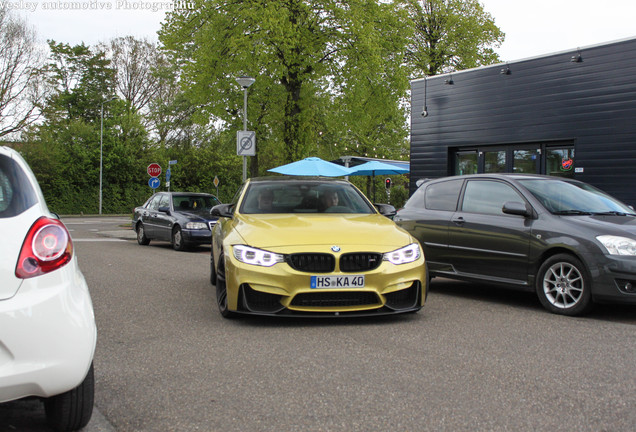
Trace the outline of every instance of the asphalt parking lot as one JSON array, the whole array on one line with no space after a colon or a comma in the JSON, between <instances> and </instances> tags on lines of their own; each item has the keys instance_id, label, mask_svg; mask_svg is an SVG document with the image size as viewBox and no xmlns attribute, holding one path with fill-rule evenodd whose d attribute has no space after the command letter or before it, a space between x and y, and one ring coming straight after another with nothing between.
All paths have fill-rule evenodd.
<instances>
[{"instance_id":1,"label":"asphalt parking lot","mask_svg":"<svg viewBox=\"0 0 636 432\"><path fill-rule=\"evenodd\" d=\"M479 430L498 431L613 431L636 430L634 356L636 352L636 308L622 306L601 306L586 317L568 318L547 313L532 294L435 279L426 305L418 314L381 318L318 320L248 318L224 321L215 309L213 288L209 282L209 247L175 253L166 242L140 246L128 236L135 233L106 218L104 223L68 221L80 262L91 289L99 332L95 363L96 385L95 415L85 431L369 431L406 430L437 431ZM46 431L37 401L19 401L0 407L0 422L7 430Z\"/></svg>"}]
</instances>

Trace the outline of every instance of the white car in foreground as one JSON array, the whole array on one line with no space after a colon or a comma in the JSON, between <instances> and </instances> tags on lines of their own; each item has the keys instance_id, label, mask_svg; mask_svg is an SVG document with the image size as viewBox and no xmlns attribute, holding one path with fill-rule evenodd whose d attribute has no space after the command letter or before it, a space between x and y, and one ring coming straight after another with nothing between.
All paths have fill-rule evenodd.
<instances>
[{"instance_id":1,"label":"white car in foreground","mask_svg":"<svg viewBox=\"0 0 636 432\"><path fill-rule=\"evenodd\" d=\"M48 209L37 181L24 159L15 150L0 146L0 230L2 237L0 244L0 403L31 396L43 398L48 423L56 430L72 431L82 428L89 422L93 409L94 381L92 364L97 334L91 298L84 277L79 268L71 239L66 227Z\"/></svg>"}]
</instances>

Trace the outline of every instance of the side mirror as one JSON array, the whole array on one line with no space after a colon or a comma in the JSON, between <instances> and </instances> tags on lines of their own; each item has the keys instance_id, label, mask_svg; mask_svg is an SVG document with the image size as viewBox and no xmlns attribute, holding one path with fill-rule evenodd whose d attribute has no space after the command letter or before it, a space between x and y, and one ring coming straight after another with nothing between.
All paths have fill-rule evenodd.
<instances>
[{"instance_id":1,"label":"side mirror","mask_svg":"<svg viewBox=\"0 0 636 432\"><path fill-rule=\"evenodd\" d=\"M231 218L233 217L234 205L235 204L220 204L215 206L211 208L210 214L213 216Z\"/></svg>"},{"instance_id":2,"label":"side mirror","mask_svg":"<svg viewBox=\"0 0 636 432\"><path fill-rule=\"evenodd\" d=\"M158 211L163 213L170 214L170 208L167 206L163 206L158 208Z\"/></svg>"},{"instance_id":3,"label":"side mirror","mask_svg":"<svg viewBox=\"0 0 636 432\"><path fill-rule=\"evenodd\" d=\"M374 204L379 213L391 219L396 215L396 211L395 207L389 204Z\"/></svg>"},{"instance_id":4,"label":"side mirror","mask_svg":"<svg viewBox=\"0 0 636 432\"><path fill-rule=\"evenodd\" d=\"M527 207L525 203L520 202L516 202L508 201L510 202L505 202L502 208L502 211L504 214L517 215L525 217L532 217L532 211Z\"/></svg>"}]
</instances>

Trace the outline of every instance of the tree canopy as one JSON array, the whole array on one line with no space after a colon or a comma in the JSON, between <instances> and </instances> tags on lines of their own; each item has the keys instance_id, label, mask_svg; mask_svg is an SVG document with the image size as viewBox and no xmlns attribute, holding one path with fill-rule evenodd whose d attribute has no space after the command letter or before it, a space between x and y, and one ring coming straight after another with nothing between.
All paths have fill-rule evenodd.
<instances>
[{"instance_id":1,"label":"tree canopy","mask_svg":"<svg viewBox=\"0 0 636 432\"><path fill-rule=\"evenodd\" d=\"M243 90L235 79L246 74L255 78L255 84L248 88L248 128L256 132L257 154L250 158L250 176L267 175L267 169L313 155L330 160L347 155L407 160L409 153L409 79L492 63L499 60L493 49L503 40L503 34L477 0L244 0L192 0L186 8L169 13L161 28L159 43L126 36L92 47L50 41L48 59L43 64L32 50L10 51L11 47L30 47L35 38L18 23L0 15L0 40L18 42L0 47L6 54L0 62L0 134L22 131L21 150L40 179L47 200L56 211L66 213L95 212L100 162L103 156L104 210L110 212L129 211L150 193L146 168L150 162L180 161L172 167L172 188L213 192L213 178L221 178L220 199L229 200L241 182L240 159L236 154L236 132L242 129ZM6 127L18 111L7 116L5 95L13 95L14 107L25 108L23 120ZM402 196L395 187L391 198ZM32 122L41 113L38 123Z\"/></svg>"},{"instance_id":2,"label":"tree canopy","mask_svg":"<svg viewBox=\"0 0 636 432\"><path fill-rule=\"evenodd\" d=\"M493 50L502 43L505 35L495 24L492 16L484 10L479 0L412 0L410 17L415 29L414 36L409 43L409 59L417 71L426 75L433 75L481 66L498 62L500 57Z\"/></svg>"},{"instance_id":3,"label":"tree canopy","mask_svg":"<svg viewBox=\"0 0 636 432\"><path fill-rule=\"evenodd\" d=\"M174 62L180 66L182 83L187 83L185 91L191 101L197 106L205 121L211 118L231 127L239 126L242 95L234 79L242 74L256 77L256 83L251 87L248 119L263 146L258 153L271 155L280 162L290 162L321 150L328 152L336 146L341 151L358 147L384 130L395 139L396 135L402 139L396 146L404 145L406 111L401 103L406 96L409 72L404 56L409 31L402 26L407 15L402 2L381 2L372 0L340 1L322 1L287 0L283 1L198 1L194 10L176 11L169 16L160 34L160 39ZM371 115L374 119L373 125L363 120Z\"/></svg>"}]
</instances>

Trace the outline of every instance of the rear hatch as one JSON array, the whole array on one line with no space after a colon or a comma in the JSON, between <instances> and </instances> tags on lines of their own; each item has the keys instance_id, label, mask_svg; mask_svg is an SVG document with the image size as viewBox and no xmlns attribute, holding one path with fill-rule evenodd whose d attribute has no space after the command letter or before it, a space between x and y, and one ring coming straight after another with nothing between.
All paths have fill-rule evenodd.
<instances>
[{"instance_id":1,"label":"rear hatch","mask_svg":"<svg viewBox=\"0 0 636 432\"><path fill-rule=\"evenodd\" d=\"M21 248L28 231L36 219L48 212L36 179L21 156L15 151L7 147L0 147L0 297L0 301L13 297L23 281L15 276L16 265Z\"/></svg>"},{"instance_id":2,"label":"rear hatch","mask_svg":"<svg viewBox=\"0 0 636 432\"><path fill-rule=\"evenodd\" d=\"M33 222L41 215L41 209L37 206L35 206L25 212L15 217L9 218L0 218L0 232L4 233L0 244L0 300L4 300L13 297L23 281L15 276L15 271L19 254L26 235Z\"/></svg>"}]
</instances>

